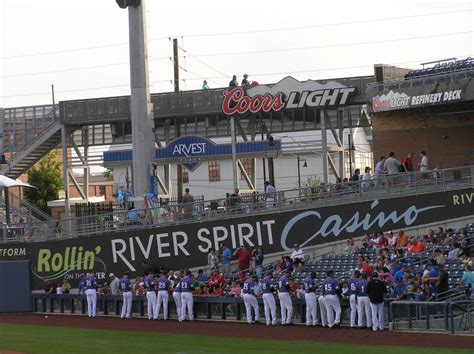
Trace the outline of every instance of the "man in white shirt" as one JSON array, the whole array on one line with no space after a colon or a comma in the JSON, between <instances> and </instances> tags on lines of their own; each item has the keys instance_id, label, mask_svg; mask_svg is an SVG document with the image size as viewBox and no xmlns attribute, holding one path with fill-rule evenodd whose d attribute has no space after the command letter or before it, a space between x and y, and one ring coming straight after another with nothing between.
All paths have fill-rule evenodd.
<instances>
[{"instance_id":1,"label":"man in white shirt","mask_svg":"<svg viewBox=\"0 0 474 354\"><path fill-rule=\"evenodd\" d=\"M276 201L276 191L275 187L271 185L267 180L264 184L265 188L266 202L266 208L272 208L274 205Z\"/></svg>"},{"instance_id":2,"label":"man in white shirt","mask_svg":"<svg viewBox=\"0 0 474 354\"><path fill-rule=\"evenodd\" d=\"M428 159L425 151L421 151L420 153L421 161L419 164L420 172L424 172L428 171ZM423 178L427 178L428 176L427 174L423 174L422 176Z\"/></svg>"},{"instance_id":3,"label":"man in white shirt","mask_svg":"<svg viewBox=\"0 0 474 354\"><path fill-rule=\"evenodd\" d=\"M119 286L120 280L113 274L115 273L111 273L109 274L110 282L111 294L114 295L119 295Z\"/></svg>"},{"instance_id":4,"label":"man in white shirt","mask_svg":"<svg viewBox=\"0 0 474 354\"><path fill-rule=\"evenodd\" d=\"M298 244L295 244L294 246L294 250L291 255L290 257L294 262L296 259L300 259L302 263L303 261L304 263L304 253L302 249L300 248Z\"/></svg>"},{"instance_id":5,"label":"man in white shirt","mask_svg":"<svg viewBox=\"0 0 474 354\"><path fill-rule=\"evenodd\" d=\"M395 157L395 156L394 152L389 152L389 157L385 160L384 164L384 168L389 176L388 181L391 186L395 185L399 182L396 176L400 173L400 167L401 163Z\"/></svg>"}]
</instances>

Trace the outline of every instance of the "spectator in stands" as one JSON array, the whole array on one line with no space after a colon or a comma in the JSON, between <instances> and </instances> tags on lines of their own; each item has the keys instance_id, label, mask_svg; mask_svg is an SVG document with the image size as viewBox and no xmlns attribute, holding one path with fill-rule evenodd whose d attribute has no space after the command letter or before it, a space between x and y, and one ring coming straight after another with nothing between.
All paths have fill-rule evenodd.
<instances>
[{"instance_id":1,"label":"spectator in stands","mask_svg":"<svg viewBox=\"0 0 474 354\"><path fill-rule=\"evenodd\" d=\"M241 289L236 281L233 281L232 284L230 292L230 296L233 297L240 297L241 295Z\"/></svg>"},{"instance_id":2,"label":"spectator in stands","mask_svg":"<svg viewBox=\"0 0 474 354\"><path fill-rule=\"evenodd\" d=\"M445 268L444 264L439 264L438 267L438 276L434 278L432 278L430 284L436 287L436 294L438 294L438 300L442 301L446 295L443 293L446 293L449 289L449 275Z\"/></svg>"},{"instance_id":3,"label":"spectator in stands","mask_svg":"<svg viewBox=\"0 0 474 354\"><path fill-rule=\"evenodd\" d=\"M46 294L56 294L57 284L55 283L51 283L50 281L46 280L44 282L44 290Z\"/></svg>"},{"instance_id":4,"label":"spectator in stands","mask_svg":"<svg viewBox=\"0 0 474 354\"><path fill-rule=\"evenodd\" d=\"M448 252L448 254L447 258L450 259L456 259L459 255L461 252L461 247L459 243L458 242L454 242L453 244L453 248Z\"/></svg>"},{"instance_id":5,"label":"spectator in stands","mask_svg":"<svg viewBox=\"0 0 474 354\"><path fill-rule=\"evenodd\" d=\"M120 295L120 290L119 286L120 280L113 274L115 273L110 273L109 275L110 283L111 295Z\"/></svg>"},{"instance_id":6,"label":"spectator in stands","mask_svg":"<svg viewBox=\"0 0 474 354\"><path fill-rule=\"evenodd\" d=\"M395 156L394 152L390 152L389 157L385 160L384 165L384 170L386 170L388 175L388 182L391 186L395 185L399 182L398 181L396 177L400 172L400 168L401 164L395 157Z\"/></svg>"},{"instance_id":7,"label":"spectator in stands","mask_svg":"<svg viewBox=\"0 0 474 354\"><path fill-rule=\"evenodd\" d=\"M435 243L435 237L434 233L432 229L428 229L426 235L423 237L425 241L431 243Z\"/></svg>"},{"instance_id":8,"label":"spectator in stands","mask_svg":"<svg viewBox=\"0 0 474 354\"><path fill-rule=\"evenodd\" d=\"M428 158L425 151L421 151L420 154L421 161L420 162L418 165L419 169L420 167L420 172L424 172L428 171ZM423 178L427 178L428 175L426 174L422 174Z\"/></svg>"},{"instance_id":9,"label":"spectator in stands","mask_svg":"<svg viewBox=\"0 0 474 354\"><path fill-rule=\"evenodd\" d=\"M294 262L293 263L293 267L292 272L296 273L300 273L304 271L304 267L303 262L299 259L301 258L296 258Z\"/></svg>"},{"instance_id":10,"label":"spectator in stands","mask_svg":"<svg viewBox=\"0 0 474 354\"><path fill-rule=\"evenodd\" d=\"M474 273L472 270L472 266L468 264L465 268L465 271L462 278L462 283L471 298L474 294Z\"/></svg>"},{"instance_id":11,"label":"spectator in stands","mask_svg":"<svg viewBox=\"0 0 474 354\"><path fill-rule=\"evenodd\" d=\"M260 279L262 278L263 270L264 270L263 266L264 254L263 249L260 247L257 248L252 251L252 256L254 264L254 271L257 277Z\"/></svg>"},{"instance_id":12,"label":"spectator in stands","mask_svg":"<svg viewBox=\"0 0 474 354\"><path fill-rule=\"evenodd\" d=\"M380 248L388 246L389 242L389 241L385 236L383 232L379 232L377 236L377 238L375 242L375 246L376 248Z\"/></svg>"},{"instance_id":13,"label":"spectator in stands","mask_svg":"<svg viewBox=\"0 0 474 354\"><path fill-rule=\"evenodd\" d=\"M399 230L398 232L396 246L400 248L404 248L408 246L409 238L404 232L403 230Z\"/></svg>"},{"instance_id":14,"label":"spectator in stands","mask_svg":"<svg viewBox=\"0 0 474 354\"><path fill-rule=\"evenodd\" d=\"M7 161L4 153L3 155L2 153L1 160L0 164L5 165L3 164L7 164Z\"/></svg>"},{"instance_id":15,"label":"spectator in stands","mask_svg":"<svg viewBox=\"0 0 474 354\"><path fill-rule=\"evenodd\" d=\"M231 261L232 253L231 251L226 244L224 244L220 247L222 248L222 253L220 257L220 261L222 265L223 271L225 273L230 273L231 267Z\"/></svg>"},{"instance_id":16,"label":"spectator in stands","mask_svg":"<svg viewBox=\"0 0 474 354\"><path fill-rule=\"evenodd\" d=\"M409 244L406 250L410 253L415 254L423 252L426 248L426 247L423 242L414 238L409 242Z\"/></svg>"},{"instance_id":17,"label":"spectator in stands","mask_svg":"<svg viewBox=\"0 0 474 354\"><path fill-rule=\"evenodd\" d=\"M206 91L210 89L209 88L207 80L205 80L203 81L202 90Z\"/></svg>"},{"instance_id":18,"label":"spectator in stands","mask_svg":"<svg viewBox=\"0 0 474 354\"><path fill-rule=\"evenodd\" d=\"M470 248L469 248L467 240L463 240L461 243L460 248L461 246L461 250L458 256L459 257L469 257L470 255Z\"/></svg>"},{"instance_id":19,"label":"spectator in stands","mask_svg":"<svg viewBox=\"0 0 474 354\"><path fill-rule=\"evenodd\" d=\"M369 251L373 250L374 246L374 244L369 234L367 233L363 236L362 240L362 244L363 248L367 251Z\"/></svg>"},{"instance_id":20,"label":"spectator in stands","mask_svg":"<svg viewBox=\"0 0 474 354\"><path fill-rule=\"evenodd\" d=\"M343 193L344 187L342 181L343 180L339 177L337 177L336 182L333 187L334 194L339 195L341 195Z\"/></svg>"},{"instance_id":21,"label":"spectator in stands","mask_svg":"<svg viewBox=\"0 0 474 354\"><path fill-rule=\"evenodd\" d=\"M241 202L240 192L239 189L235 189L233 194L231 194L229 201L229 205L231 208L231 213L232 211L236 211L239 209Z\"/></svg>"},{"instance_id":22,"label":"spectator in stands","mask_svg":"<svg viewBox=\"0 0 474 354\"><path fill-rule=\"evenodd\" d=\"M210 293L214 293L214 290L219 287L225 287L226 282L225 278L222 274L221 275L217 269L214 269L208 282Z\"/></svg>"},{"instance_id":23,"label":"spectator in stands","mask_svg":"<svg viewBox=\"0 0 474 354\"><path fill-rule=\"evenodd\" d=\"M399 278L398 278L395 287L394 285L394 290L393 292L395 299L400 300L405 298L406 294L406 286L403 281L403 278L401 277Z\"/></svg>"},{"instance_id":24,"label":"spectator in stands","mask_svg":"<svg viewBox=\"0 0 474 354\"><path fill-rule=\"evenodd\" d=\"M133 203L132 202L129 210L127 214L127 218L128 224L135 225L139 223L139 214L135 207Z\"/></svg>"},{"instance_id":25,"label":"spectator in stands","mask_svg":"<svg viewBox=\"0 0 474 354\"><path fill-rule=\"evenodd\" d=\"M229 83L229 86L230 88L240 86L238 85L237 76L235 75L233 75L232 79Z\"/></svg>"},{"instance_id":26,"label":"spectator in stands","mask_svg":"<svg viewBox=\"0 0 474 354\"><path fill-rule=\"evenodd\" d=\"M69 294L71 289L71 285L68 279L65 278L63 281L63 283L61 289L61 293L64 294Z\"/></svg>"},{"instance_id":27,"label":"spectator in stands","mask_svg":"<svg viewBox=\"0 0 474 354\"><path fill-rule=\"evenodd\" d=\"M445 235L444 229L442 227L438 227L434 235L434 242L435 244L439 244L439 243L443 242Z\"/></svg>"},{"instance_id":28,"label":"spectator in stands","mask_svg":"<svg viewBox=\"0 0 474 354\"><path fill-rule=\"evenodd\" d=\"M209 279L209 277L205 274L203 269L199 269L201 270L198 270L198 274L196 278L200 283L203 283L208 281Z\"/></svg>"},{"instance_id":29,"label":"spectator in stands","mask_svg":"<svg viewBox=\"0 0 474 354\"><path fill-rule=\"evenodd\" d=\"M299 244L294 244L294 249L290 257L293 262L298 258L299 259L303 262L304 262L304 253L302 249L300 248Z\"/></svg>"},{"instance_id":30,"label":"spectator in stands","mask_svg":"<svg viewBox=\"0 0 474 354\"><path fill-rule=\"evenodd\" d=\"M357 246L355 246L355 242L354 242L353 238L349 238L346 242L345 254L348 256L352 256L355 254L359 251Z\"/></svg>"},{"instance_id":31,"label":"spectator in stands","mask_svg":"<svg viewBox=\"0 0 474 354\"><path fill-rule=\"evenodd\" d=\"M374 176L374 182L375 186L383 185L383 176L384 170L385 156L381 156L375 167Z\"/></svg>"},{"instance_id":32,"label":"spectator in stands","mask_svg":"<svg viewBox=\"0 0 474 354\"><path fill-rule=\"evenodd\" d=\"M351 178L352 181L355 182L359 181L360 177L360 169L356 168L358 169L355 169L353 176Z\"/></svg>"},{"instance_id":33,"label":"spectator in stands","mask_svg":"<svg viewBox=\"0 0 474 354\"><path fill-rule=\"evenodd\" d=\"M453 244L454 238L453 230L450 228L449 228L446 233L446 235L442 243L443 246L449 246Z\"/></svg>"},{"instance_id":34,"label":"spectator in stands","mask_svg":"<svg viewBox=\"0 0 474 354\"><path fill-rule=\"evenodd\" d=\"M432 259L435 260L438 265L446 263L445 262L445 258L440 248L435 248L432 255Z\"/></svg>"},{"instance_id":35,"label":"spectator in stands","mask_svg":"<svg viewBox=\"0 0 474 354\"><path fill-rule=\"evenodd\" d=\"M412 295L411 300L416 301L425 301L426 297L425 293L424 292L422 287L421 286L417 286L415 291Z\"/></svg>"},{"instance_id":36,"label":"spectator in stands","mask_svg":"<svg viewBox=\"0 0 474 354\"><path fill-rule=\"evenodd\" d=\"M184 217L187 218L191 218L194 210L194 198L190 193L190 189L188 188L185 189L185 194L182 199L182 201L185 205L184 206Z\"/></svg>"},{"instance_id":37,"label":"spectator in stands","mask_svg":"<svg viewBox=\"0 0 474 354\"><path fill-rule=\"evenodd\" d=\"M208 266L211 271L212 271L218 268L218 258L216 252L214 248L212 248L209 250L208 257Z\"/></svg>"},{"instance_id":38,"label":"spectator in stands","mask_svg":"<svg viewBox=\"0 0 474 354\"><path fill-rule=\"evenodd\" d=\"M250 267L251 257L252 259L251 253L250 253L245 245L242 245L241 248L236 250L233 255L234 256L238 258L238 266L239 270L243 271L244 270L248 270Z\"/></svg>"},{"instance_id":39,"label":"spectator in stands","mask_svg":"<svg viewBox=\"0 0 474 354\"><path fill-rule=\"evenodd\" d=\"M248 78L248 74L244 74L243 77L243 81L242 79L241 86L243 87L248 86L250 84Z\"/></svg>"},{"instance_id":40,"label":"spectator in stands","mask_svg":"<svg viewBox=\"0 0 474 354\"><path fill-rule=\"evenodd\" d=\"M371 168L366 166L364 174L362 178L361 188L364 190L367 190L371 185L371 178L372 180L371 172Z\"/></svg>"},{"instance_id":41,"label":"spectator in stands","mask_svg":"<svg viewBox=\"0 0 474 354\"><path fill-rule=\"evenodd\" d=\"M406 173L406 182L409 186L411 183L413 178L412 174L414 170L413 163L413 155L410 151L402 161L400 170L405 173Z\"/></svg>"},{"instance_id":42,"label":"spectator in stands","mask_svg":"<svg viewBox=\"0 0 474 354\"><path fill-rule=\"evenodd\" d=\"M265 189L265 196L266 204L266 208L272 208L276 202L277 192L274 186L270 184L270 182L269 181L265 181L264 185Z\"/></svg>"}]
</instances>

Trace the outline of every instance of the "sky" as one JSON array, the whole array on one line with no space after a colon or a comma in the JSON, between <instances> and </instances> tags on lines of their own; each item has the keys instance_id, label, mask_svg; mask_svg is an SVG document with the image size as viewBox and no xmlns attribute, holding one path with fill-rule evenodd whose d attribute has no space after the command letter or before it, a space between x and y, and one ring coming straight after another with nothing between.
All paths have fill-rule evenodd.
<instances>
[{"instance_id":1,"label":"sky","mask_svg":"<svg viewBox=\"0 0 474 354\"><path fill-rule=\"evenodd\" d=\"M180 89L185 90L200 89L204 78L208 80L210 88L226 86L234 73L241 79L244 73L260 83L274 83L289 75L301 80L333 78L373 74L373 64L381 63L417 69L422 62L445 58L474 56L473 45L474 1L389 0L385 1L322 1L242 0L238 1L206 0L176 0L172 1L146 0L146 12L151 92L173 91L172 43L169 38L178 38L180 49ZM0 107L28 106L52 103L51 85L54 85L56 101L130 94L129 84L128 19L127 10L120 9L113 0L0 0Z\"/></svg>"}]
</instances>

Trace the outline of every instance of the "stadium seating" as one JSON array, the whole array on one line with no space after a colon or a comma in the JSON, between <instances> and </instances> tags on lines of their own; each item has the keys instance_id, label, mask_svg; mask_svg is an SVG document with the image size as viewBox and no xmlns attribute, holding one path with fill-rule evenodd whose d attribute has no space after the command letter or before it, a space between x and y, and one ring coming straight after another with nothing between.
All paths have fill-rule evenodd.
<instances>
[{"instance_id":1,"label":"stadium seating","mask_svg":"<svg viewBox=\"0 0 474 354\"><path fill-rule=\"evenodd\" d=\"M436 75L445 74L457 71L471 70L474 69L474 58L469 57L462 60L457 60L450 62L445 62L439 63L430 68L417 69L409 71L404 77L406 79L411 79L415 78L426 77Z\"/></svg>"}]
</instances>

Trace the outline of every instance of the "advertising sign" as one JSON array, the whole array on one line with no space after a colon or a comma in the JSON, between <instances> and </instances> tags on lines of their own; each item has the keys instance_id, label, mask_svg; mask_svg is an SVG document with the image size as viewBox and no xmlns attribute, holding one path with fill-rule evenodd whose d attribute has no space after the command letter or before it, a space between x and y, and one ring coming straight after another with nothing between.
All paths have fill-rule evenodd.
<instances>
[{"instance_id":1,"label":"advertising sign","mask_svg":"<svg viewBox=\"0 0 474 354\"><path fill-rule=\"evenodd\" d=\"M361 236L367 232L394 230L465 216L473 215L474 188L461 190L379 200L310 209L298 210L297 205L290 211L259 214L244 213L240 217L170 226L125 231L82 238L23 244L11 244L0 246L0 261L19 259L30 259L33 283L35 288L41 288L44 279L59 282L68 277L74 285L82 275L95 269L100 279L110 272L121 274L127 271L135 275L139 274L143 271L142 262L146 261L156 269L162 267L175 270L207 265L207 254L211 248L220 249L223 243L233 249L245 244L251 249L261 246L266 254L284 251L290 252L295 242L305 247Z\"/></svg>"},{"instance_id":2,"label":"advertising sign","mask_svg":"<svg viewBox=\"0 0 474 354\"><path fill-rule=\"evenodd\" d=\"M301 82L291 77L287 77L278 83L272 86L263 85L252 87L236 87L227 90L223 92L224 98L222 104L222 112L227 115L275 111L273 112L277 112L283 109L299 109L308 107L317 108L335 108L349 104L349 98L356 93L357 89L354 87L347 87L334 81L330 81L324 84L311 80Z\"/></svg>"}]
</instances>

